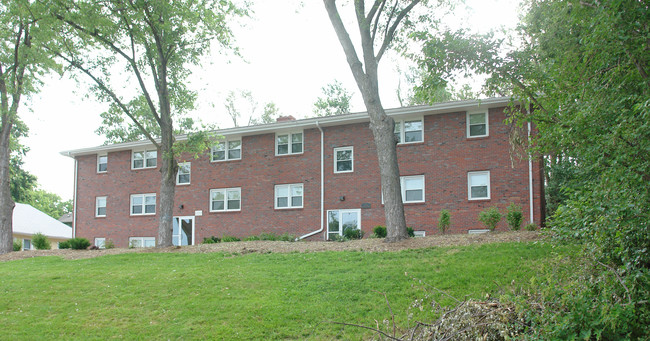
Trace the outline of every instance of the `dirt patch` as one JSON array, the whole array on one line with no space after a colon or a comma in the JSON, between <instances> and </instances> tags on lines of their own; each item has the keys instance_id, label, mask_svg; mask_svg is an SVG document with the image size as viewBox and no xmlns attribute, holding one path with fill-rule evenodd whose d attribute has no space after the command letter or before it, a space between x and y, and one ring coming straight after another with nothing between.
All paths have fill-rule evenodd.
<instances>
[{"instance_id":1,"label":"dirt patch","mask_svg":"<svg viewBox=\"0 0 650 341\"><path fill-rule=\"evenodd\" d=\"M538 240L542 238L541 234L536 231L521 231L517 232L494 232L482 234L468 234L438 235L420 238L412 238L398 243L386 243L381 239L370 238L345 242L307 241L293 242L259 241L235 242L212 244L204 244L182 247L134 249L120 248L100 250L38 250L11 252L0 256L0 262L44 256L57 256L67 259L81 259L128 253L206 253L217 252L245 254L250 253L277 253L339 251L353 251L382 252L445 246L452 246L478 244L506 242L522 242Z\"/></svg>"}]
</instances>

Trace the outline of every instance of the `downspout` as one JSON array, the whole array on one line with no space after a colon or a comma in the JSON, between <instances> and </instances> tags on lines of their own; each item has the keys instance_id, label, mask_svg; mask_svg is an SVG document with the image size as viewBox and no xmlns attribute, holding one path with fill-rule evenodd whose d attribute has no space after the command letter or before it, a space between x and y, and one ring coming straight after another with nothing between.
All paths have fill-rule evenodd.
<instances>
[{"instance_id":1,"label":"downspout","mask_svg":"<svg viewBox=\"0 0 650 341\"><path fill-rule=\"evenodd\" d=\"M528 167L529 169L529 205L530 223L534 223L534 214L533 193L533 169L532 171L533 164L532 159L532 155L529 155ZM528 132L528 140L530 144L531 134L531 124L530 120L527 124Z\"/></svg>"},{"instance_id":2,"label":"downspout","mask_svg":"<svg viewBox=\"0 0 650 341\"><path fill-rule=\"evenodd\" d=\"M301 236L295 239L297 241L306 238L319 233L324 230L324 133L318 121L316 121L316 126L320 132L321 141L320 142L321 151L320 152L320 178L321 176L320 185L321 192L320 203L320 228L317 230Z\"/></svg>"},{"instance_id":3,"label":"downspout","mask_svg":"<svg viewBox=\"0 0 650 341\"><path fill-rule=\"evenodd\" d=\"M78 166L78 162L76 158L74 158L75 165L74 174L74 183L73 204L73 209L72 230L72 237L76 239L76 229L77 207L77 188Z\"/></svg>"}]
</instances>

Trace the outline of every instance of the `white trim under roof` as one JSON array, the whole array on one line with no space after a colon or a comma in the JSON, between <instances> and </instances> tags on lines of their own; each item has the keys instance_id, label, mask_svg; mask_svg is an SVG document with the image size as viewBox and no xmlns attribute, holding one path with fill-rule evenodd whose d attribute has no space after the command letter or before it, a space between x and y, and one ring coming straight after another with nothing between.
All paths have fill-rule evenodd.
<instances>
[{"instance_id":1,"label":"white trim under roof","mask_svg":"<svg viewBox=\"0 0 650 341\"><path fill-rule=\"evenodd\" d=\"M334 126L358 123L369 122L369 118L367 112L354 113L324 117L318 117L296 120L284 121L267 124L228 128L214 131L214 133L225 137L236 136L245 136L272 133L282 130L292 130L316 127L316 121L322 127ZM499 107L508 105L512 101L510 97L486 98L485 99L443 102L430 105L426 105L386 109L386 115L397 118L416 114L427 115L453 112L472 111L479 109ZM72 157L127 150L151 146L151 141L147 140L136 141L71 150L61 152L60 155ZM187 135L178 135L175 140L182 141L187 139Z\"/></svg>"}]
</instances>

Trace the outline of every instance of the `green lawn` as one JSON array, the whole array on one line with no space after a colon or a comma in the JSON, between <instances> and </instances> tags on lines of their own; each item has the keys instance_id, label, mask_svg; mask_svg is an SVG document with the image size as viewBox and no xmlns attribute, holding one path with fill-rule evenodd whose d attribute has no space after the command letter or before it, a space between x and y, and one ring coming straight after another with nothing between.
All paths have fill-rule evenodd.
<instances>
[{"instance_id":1,"label":"green lawn","mask_svg":"<svg viewBox=\"0 0 650 341\"><path fill-rule=\"evenodd\" d=\"M348 252L227 255L219 253L207 254L155 253L127 254L72 261L51 256L0 263L0 323L3 339L102 339L115 338L138 339L356 339L372 336L360 328L336 326L325 321L337 321L371 325L390 317L384 297L375 291L386 293L399 325L406 326L408 312L415 312L414 318L421 320L431 316L407 309L415 299L424 297L422 286L415 278L461 299L465 296L479 298L501 286L508 286L514 280L517 285L525 285L545 262L560 255L572 254L575 249L538 242L491 244L382 253Z\"/></svg>"}]
</instances>

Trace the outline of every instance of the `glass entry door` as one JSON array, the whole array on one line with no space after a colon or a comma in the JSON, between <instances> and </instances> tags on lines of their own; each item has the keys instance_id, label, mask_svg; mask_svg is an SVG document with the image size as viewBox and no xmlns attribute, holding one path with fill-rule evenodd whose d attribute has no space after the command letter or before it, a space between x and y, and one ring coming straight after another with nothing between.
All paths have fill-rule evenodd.
<instances>
[{"instance_id":1,"label":"glass entry door","mask_svg":"<svg viewBox=\"0 0 650 341\"><path fill-rule=\"evenodd\" d=\"M173 228L172 241L173 245L177 246L190 245L194 245L194 236L195 226L194 224L195 220L193 216L188 216L184 217L173 217Z\"/></svg>"},{"instance_id":2,"label":"glass entry door","mask_svg":"<svg viewBox=\"0 0 650 341\"><path fill-rule=\"evenodd\" d=\"M331 240L335 235L342 236L345 234L345 230L350 229L360 229L361 224L360 221L360 210L356 209L348 209L344 210L329 210L327 215L328 219L328 240Z\"/></svg>"}]
</instances>

